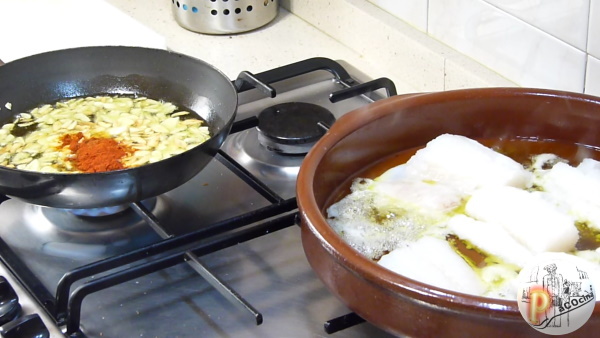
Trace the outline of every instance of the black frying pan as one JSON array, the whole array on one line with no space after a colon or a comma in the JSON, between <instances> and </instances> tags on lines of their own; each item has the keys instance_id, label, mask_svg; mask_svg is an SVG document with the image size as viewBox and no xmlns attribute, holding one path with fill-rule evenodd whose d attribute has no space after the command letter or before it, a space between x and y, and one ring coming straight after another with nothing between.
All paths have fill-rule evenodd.
<instances>
[{"instance_id":1,"label":"black frying pan","mask_svg":"<svg viewBox=\"0 0 600 338\"><path fill-rule=\"evenodd\" d=\"M237 92L228 78L219 71L201 60L162 50L131 47L85 47L44 53L10 62L0 67L0 125L12 120L15 114L27 111L41 104L76 97L104 94L120 94L144 96L171 102L182 108L195 112L207 121L212 136L210 140L190 150L165 160L135 168L99 173L63 174L33 172L0 167L0 193L35 204L61 208L93 208L117 205L142 200L172 190L195 176L213 157L229 133L237 108ZM8 102L13 105L9 111L4 105Z\"/></svg>"}]
</instances>

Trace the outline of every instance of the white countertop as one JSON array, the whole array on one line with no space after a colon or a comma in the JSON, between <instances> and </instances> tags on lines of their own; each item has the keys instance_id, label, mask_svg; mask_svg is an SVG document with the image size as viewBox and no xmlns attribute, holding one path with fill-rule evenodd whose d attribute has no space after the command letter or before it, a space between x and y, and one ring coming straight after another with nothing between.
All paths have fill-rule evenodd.
<instances>
[{"instance_id":1,"label":"white countertop","mask_svg":"<svg viewBox=\"0 0 600 338\"><path fill-rule=\"evenodd\" d=\"M234 35L206 35L189 31L178 25L171 11L172 1L162 0L87 0L84 7L81 2L74 0L0 0L0 12L16 14L7 16L0 22L0 31L4 32L0 49L0 60L7 62L36 53L58 49L92 45L132 45L168 49L195 57L212 64L233 80L243 70L256 73L301 60L318 56L345 61L371 78L386 77L386 69L368 60L295 15L282 8L275 20L263 27L253 31ZM391 79L396 82L400 92L414 92L415 88L397 79ZM51 17L52 22L45 25L33 24L47 21Z\"/></svg>"},{"instance_id":2,"label":"white countertop","mask_svg":"<svg viewBox=\"0 0 600 338\"><path fill-rule=\"evenodd\" d=\"M386 69L376 65L295 15L282 8L274 21L263 27L253 31L232 35L207 35L189 31L178 25L171 11L172 2L164 0L106 0L110 3L165 38L168 49L201 59L220 69L231 79L235 79L240 72L245 70L256 73L305 59L318 56L347 62L371 78L386 77ZM397 79L392 80L399 81L399 91L415 91L413 87Z\"/></svg>"}]
</instances>

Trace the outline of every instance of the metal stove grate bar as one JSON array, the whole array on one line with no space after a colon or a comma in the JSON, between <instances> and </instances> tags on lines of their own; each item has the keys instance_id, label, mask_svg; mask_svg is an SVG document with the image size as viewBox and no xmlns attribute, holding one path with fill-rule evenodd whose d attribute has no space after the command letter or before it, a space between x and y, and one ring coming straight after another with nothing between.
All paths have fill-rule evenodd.
<instances>
[{"instance_id":1,"label":"metal stove grate bar","mask_svg":"<svg viewBox=\"0 0 600 338\"><path fill-rule=\"evenodd\" d=\"M348 328L365 322L365 320L354 312L352 312L347 314L330 320L324 323L324 331L328 334L332 334L344 330Z\"/></svg>"},{"instance_id":2,"label":"metal stove grate bar","mask_svg":"<svg viewBox=\"0 0 600 338\"><path fill-rule=\"evenodd\" d=\"M253 316L258 326L262 323L262 314L259 312L231 287L208 269L202 262L201 259L189 250L184 253L184 261L191 267L206 281L224 297L231 303L240 309L248 312ZM174 236L166 232L164 228L160 223L156 216L141 203L137 202L130 205L136 213L145 220L148 225L151 226L154 231L158 233L161 238L166 239L173 237Z\"/></svg>"},{"instance_id":3,"label":"metal stove grate bar","mask_svg":"<svg viewBox=\"0 0 600 338\"><path fill-rule=\"evenodd\" d=\"M345 68L335 61L327 58L319 57L315 57L263 72L255 75L254 78L264 84L272 84L287 79L319 70L326 70L333 74L336 78L339 81L347 87L354 86L356 82L348 73ZM245 76L243 74L240 79L233 81L239 93L253 88L255 86L250 82L244 80Z\"/></svg>"},{"instance_id":4,"label":"metal stove grate bar","mask_svg":"<svg viewBox=\"0 0 600 338\"><path fill-rule=\"evenodd\" d=\"M68 311L69 293L74 283L82 279L121 267L128 264L162 254L168 253L178 249L183 250L188 250L190 246L203 240L232 231L263 220L295 210L296 206L296 199L292 198L284 201L282 203L270 205L223 221L212 224L190 233L168 239L162 241L121 255L115 256L77 268L66 273L58 283L56 294L56 311L57 317L62 322L68 315Z\"/></svg>"},{"instance_id":5,"label":"metal stove grate bar","mask_svg":"<svg viewBox=\"0 0 600 338\"><path fill-rule=\"evenodd\" d=\"M219 150L219 151L215 157L218 160L230 170L252 187L270 202L273 203L279 203L284 200L277 194L268 187L261 181L255 178L252 174L223 151Z\"/></svg>"},{"instance_id":6,"label":"metal stove grate bar","mask_svg":"<svg viewBox=\"0 0 600 338\"><path fill-rule=\"evenodd\" d=\"M110 287L184 262L186 253L181 251L174 254L145 263L87 282L75 290L68 301L67 334L76 334L79 330L81 306L84 298L90 294ZM296 214L291 213L266 222L260 223L250 227L231 234L224 234L213 238L192 250L195 255L200 256L208 254L236 244L244 242L285 228L295 224Z\"/></svg>"}]
</instances>

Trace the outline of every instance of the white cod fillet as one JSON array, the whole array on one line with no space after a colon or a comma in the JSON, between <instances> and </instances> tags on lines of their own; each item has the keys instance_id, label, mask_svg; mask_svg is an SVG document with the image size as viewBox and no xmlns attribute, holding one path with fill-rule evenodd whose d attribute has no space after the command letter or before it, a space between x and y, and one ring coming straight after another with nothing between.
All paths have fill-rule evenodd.
<instances>
[{"instance_id":1,"label":"white cod fillet","mask_svg":"<svg viewBox=\"0 0 600 338\"><path fill-rule=\"evenodd\" d=\"M424 225L431 225L447 219L447 214L451 212L463 204L463 198L457 190L449 186L441 184L434 184L418 181L399 180L395 182L387 182L373 181L369 188L376 197L373 201L374 207L383 212L390 212L400 214L406 214L413 218L416 223Z\"/></svg>"},{"instance_id":2,"label":"white cod fillet","mask_svg":"<svg viewBox=\"0 0 600 338\"><path fill-rule=\"evenodd\" d=\"M564 163L558 163L545 173L538 183L550 197L560 207L569 211L578 221L586 223L591 228L600 230L600 162L590 159L586 159L577 167L572 167Z\"/></svg>"},{"instance_id":3,"label":"white cod fillet","mask_svg":"<svg viewBox=\"0 0 600 338\"><path fill-rule=\"evenodd\" d=\"M593 179L596 181L600 181L600 161L595 160L590 158L585 158L577 167L578 171L579 170L585 175L591 179Z\"/></svg>"},{"instance_id":4,"label":"white cod fillet","mask_svg":"<svg viewBox=\"0 0 600 338\"><path fill-rule=\"evenodd\" d=\"M449 229L462 240L465 240L487 254L500 258L506 263L522 268L526 265L533 256L531 252L512 237L502 226L492 223L479 221L467 216L459 214L451 218L448 223Z\"/></svg>"},{"instance_id":5,"label":"white cod fillet","mask_svg":"<svg viewBox=\"0 0 600 338\"><path fill-rule=\"evenodd\" d=\"M497 224L505 228L510 235L535 254L548 251L562 251L567 252L574 249L579 237L573 218L562 212L538 194L507 186L505 187L491 187L480 189L473 194L465 206L466 214L478 220Z\"/></svg>"},{"instance_id":6,"label":"white cod fillet","mask_svg":"<svg viewBox=\"0 0 600 338\"><path fill-rule=\"evenodd\" d=\"M469 265L458 255L454 251L448 243L444 240L428 236L425 236L415 242L410 243L408 246L396 249L385 255L379 260L379 264L397 273L409 278L428 284L449 290L470 294L482 295L486 289L479 277Z\"/></svg>"},{"instance_id":7,"label":"white cod fillet","mask_svg":"<svg viewBox=\"0 0 600 338\"><path fill-rule=\"evenodd\" d=\"M425 148L419 150L406 164L390 169L376 180L383 181L394 180L400 177L440 183L454 187L466 195L481 187L506 185L521 188L529 187L532 179L532 174L524 168L520 163L481 144L476 141L460 135L443 134L429 142Z\"/></svg>"}]
</instances>

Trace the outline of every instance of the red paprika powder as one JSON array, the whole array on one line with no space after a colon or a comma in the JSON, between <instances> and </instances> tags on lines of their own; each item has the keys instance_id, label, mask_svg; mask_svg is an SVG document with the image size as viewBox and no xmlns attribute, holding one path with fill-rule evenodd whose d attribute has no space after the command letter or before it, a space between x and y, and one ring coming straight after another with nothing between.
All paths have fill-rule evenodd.
<instances>
[{"instance_id":1,"label":"red paprika powder","mask_svg":"<svg viewBox=\"0 0 600 338\"><path fill-rule=\"evenodd\" d=\"M114 139L106 137L95 137L87 138L80 132L73 134L66 134L61 138L62 147L68 147L74 155L70 160L74 165L77 170L88 173L101 172L124 169L121 159L126 156L131 154L136 150L128 146L119 143Z\"/></svg>"}]
</instances>

